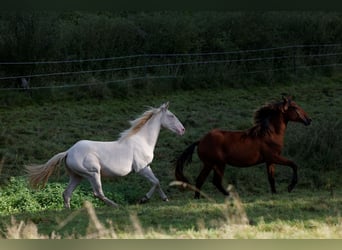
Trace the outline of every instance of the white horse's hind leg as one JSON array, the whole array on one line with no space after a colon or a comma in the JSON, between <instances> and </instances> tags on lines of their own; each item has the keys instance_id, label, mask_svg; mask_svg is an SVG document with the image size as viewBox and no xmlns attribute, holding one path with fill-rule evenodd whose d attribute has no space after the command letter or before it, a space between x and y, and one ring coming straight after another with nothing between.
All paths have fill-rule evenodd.
<instances>
[{"instance_id":1,"label":"white horse's hind leg","mask_svg":"<svg viewBox=\"0 0 342 250\"><path fill-rule=\"evenodd\" d=\"M70 208L70 200L73 192L80 182L81 182L82 178L81 176L76 175L72 173L70 173L70 177L68 186L67 187L63 193L64 205L66 208Z\"/></svg>"},{"instance_id":2,"label":"white horse's hind leg","mask_svg":"<svg viewBox=\"0 0 342 250\"><path fill-rule=\"evenodd\" d=\"M111 200L106 197L105 196L102 189L101 178L101 177L99 173L94 173L94 174L88 177L87 178L91 184L93 189L94 195L96 197L102 200L103 201L108 205L114 207L118 207L118 204L117 204Z\"/></svg>"},{"instance_id":3,"label":"white horse's hind leg","mask_svg":"<svg viewBox=\"0 0 342 250\"><path fill-rule=\"evenodd\" d=\"M157 189L158 189L160 196L164 201L168 201L168 199L166 195L161 188L159 180L156 178L149 165L138 172L140 174L149 180L153 185L152 187L146 195L140 201L140 203L144 203L148 201L151 197L155 191Z\"/></svg>"}]
</instances>

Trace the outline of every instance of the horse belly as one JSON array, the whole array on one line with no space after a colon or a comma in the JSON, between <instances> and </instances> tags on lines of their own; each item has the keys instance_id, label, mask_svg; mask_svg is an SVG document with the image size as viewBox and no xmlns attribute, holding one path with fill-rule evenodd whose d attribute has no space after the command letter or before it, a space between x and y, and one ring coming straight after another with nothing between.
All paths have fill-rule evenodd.
<instances>
[{"instance_id":1,"label":"horse belly","mask_svg":"<svg viewBox=\"0 0 342 250\"><path fill-rule=\"evenodd\" d=\"M247 167L255 165L263 162L263 161L259 154L242 154L244 155L238 154L230 154L232 155L227 155L225 163L226 163L232 166L241 167Z\"/></svg>"},{"instance_id":2,"label":"horse belly","mask_svg":"<svg viewBox=\"0 0 342 250\"><path fill-rule=\"evenodd\" d=\"M106 177L116 177L125 176L129 174L132 170L132 164L130 163L125 166L121 164L119 165L120 164L116 165L119 167L115 167L103 165L101 167L101 176Z\"/></svg>"},{"instance_id":3,"label":"horse belly","mask_svg":"<svg viewBox=\"0 0 342 250\"><path fill-rule=\"evenodd\" d=\"M225 148L225 153L224 151L225 159L225 163L226 163L233 166L242 167L247 167L255 165L263 162L264 161L259 149L255 144L251 143L252 144L246 143L242 144L236 143L237 144L232 144L228 147L230 148Z\"/></svg>"},{"instance_id":4,"label":"horse belly","mask_svg":"<svg viewBox=\"0 0 342 250\"><path fill-rule=\"evenodd\" d=\"M133 158L132 154L130 150L126 150L118 149L118 150L111 152L105 156L100 153L99 156L99 160L101 167L101 174L105 177L125 176L125 175L129 174L132 170Z\"/></svg>"}]
</instances>

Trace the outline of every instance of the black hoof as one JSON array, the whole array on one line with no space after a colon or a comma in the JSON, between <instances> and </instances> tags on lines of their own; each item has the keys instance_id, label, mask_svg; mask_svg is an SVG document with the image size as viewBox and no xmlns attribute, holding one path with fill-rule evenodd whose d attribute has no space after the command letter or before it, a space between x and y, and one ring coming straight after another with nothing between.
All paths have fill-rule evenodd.
<instances>
[{"instance_id":1,"label":"black hoof","mask_svg":"<svg viewBox=\"0 0 342 250\"><path fill-rule=\"evenodd\" d=\"M150 199L146 196L144 196L144 197L140 199L139 204L144 204L148 202L149 200Z\"/></svg>"},{"instance_id":2,"label":"black hoof","mask_svg":"<svg viewBox=\"0 0 342 250\"><path fill-rule=\"evenodd\" d=\"M293 191L291 190L293 190L295 185L289 185L288 187L288 191L289 193Z\"/></svg>"}]
</instances>

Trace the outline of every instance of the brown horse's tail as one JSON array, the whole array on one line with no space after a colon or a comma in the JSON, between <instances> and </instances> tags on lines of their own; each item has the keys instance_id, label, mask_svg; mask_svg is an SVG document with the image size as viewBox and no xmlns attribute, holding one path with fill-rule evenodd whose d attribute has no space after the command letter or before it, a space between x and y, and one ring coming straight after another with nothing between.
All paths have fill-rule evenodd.
<instances>
[{"instance_id":1,"label":"brown horse's tail","mask_svg":"<svg viewBox=\"0 0 342 250\"><path fill-rule=\"evenodd\" d=\"M29 183L32 188L41 188L45 187L46 183L51 175L54 171L60 164L65 158L67 155L67 151L65 152L59 153L53 156L49 161L44 164L40 165L31 165L25 166L26 171L28 175Z\"/></svg>"},{"instance_id":2,"label":"brown horse's tail","mask_svg":"<svg viewBox=\"0 0 342 250\"><path fill-rule=\"evenodd\" d=\"M175 174L176 180L181 181L187 183L189 183L188 179L184 176L183 172L184 166L191 163L192 161L192 156L195 148L199 143L199 141L196 141L188 147L185 150L177 159L176 161L176 165Z\"/></svg>"}]
</instances>

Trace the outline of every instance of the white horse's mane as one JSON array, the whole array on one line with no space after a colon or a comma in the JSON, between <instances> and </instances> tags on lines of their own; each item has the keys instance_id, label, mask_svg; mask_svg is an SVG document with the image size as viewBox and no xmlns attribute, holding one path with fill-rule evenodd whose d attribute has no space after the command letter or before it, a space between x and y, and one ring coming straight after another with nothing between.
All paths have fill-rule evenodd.
<instances>
[{"instance_id":1,"label":"white horse's mane","mask_svg":"<svg viewBox=\"0 0 342 250\"><path fill-rule=\"evenodd\" d=\"M121 133L120 132L120 136L119 140L122 140L135 134L150 120L153 116L161 111L161 109L160 108L156 108L150 107L149 109L144 112L141 116L132 121L130 121L131 127Z\"/></svg>"}]
</instances>

